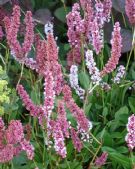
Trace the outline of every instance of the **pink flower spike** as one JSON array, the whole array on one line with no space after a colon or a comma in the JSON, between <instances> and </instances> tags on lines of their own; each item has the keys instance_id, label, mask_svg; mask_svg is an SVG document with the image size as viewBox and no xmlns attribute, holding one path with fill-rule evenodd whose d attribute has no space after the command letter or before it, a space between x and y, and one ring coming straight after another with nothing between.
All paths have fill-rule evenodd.
<instances>
[{"instance_id":1,"label":"pink flower spike","mask_svg":"<svg viewBox=\"0 0 135 169\"><path fill-rule=\"evenodd\" d=\"M23 137L24 139L23 127L20 121L18 120L12 120L9 125L6 131L6 140L8 144L16 144L20 142Z\"/></svg>"},{"instance_id":2,"label":"pink flower spike","mask_svg":"<svg viewBox=\"0 0 135 169\"><path fill-rule=\"evenodd\" d=\"M126 13L128 17L131 24L134 25L135 25L135 1L133 0L126 0L125 4L126 2L125 7Z\"/></svg>"},{"instance_id":3,"label":"pink flower spike","mask_svg":"<svg viewBox=\"0 0 135 169\"><path fill-rule=\"evenodd\" d=\"M20 143L22 147L22 150L26 151L26 152L28 159L32 160L34 156L34 148L30 143L30 142L25 139L23 139Z\"/></svg>"},{"instance_id":4,"label":"pink flower spike","mask_svg":"<svg viewBox=\"0 0 135 169\"><path fill-rule=\"evenodd\" d=\"M0 163L4 163L8 162L12 160L14 155L14 148L12 144L8 144L1 150L0 151Z\"/></svg>"},{"instance_id":5,"label":"pink flower spike","mask_svg":"<svg viewBox=\"0 0 135 169\"><path fill-rule=\"evenodd\" d=\"M101 76L103 76L107 74L112 72L116 67L119 61L119 59L121 55L122 42L122 38L120 32L121 29L120 26L119 22L116 22L114 26L114 30L112 34L111 46L112 44L111 56L108 61L104 68L103 69L100 73L101 73Z\"/></svg>"},{"instance_id":6,"label":"pink flower spike","mask_svg":"<svg viewBox=\"0 0 135 169\"><path fill-rule=\"evenodd\" d=\"M80 108L79 107L74 101L72 97L72 93L70 87L67 85L66 84L63 88L64 100L66 104L67 107L76 119L78 124L84 131L88 131L89 127L89 122L85 115L83 110Z\"/></svg>"},{"instance_id":7,"label":"pink flower spike","mask_svg":"<svg viewBox=\"0 0 135 169\"><path fill-rule=\"evenodd\" d=\"M61 128L62 131L64 136L67 138L69 138L69 133L68 128L69 130L69 124L67 120L66 113L64 105L64 101L60 100L62 101L59 101L58 106L58 120L60 124Z\"/></svg>"},{"instance_id":8,"label":"pink flower spike","mask_svg":"<svg viewBox=\"0 0 135 169\"><path fill-rule=\"evenodd\" d=\"M71 131L71 137L75 148L79 153L83 147L82 143L78 136L77 131L76 133L75 129L71 128L70 133Z\"/></svg>"},{"instance_id":9,"label":"pink flower spike","mask_svg":"<svg viewBox=\"0 0 135 169\"><path fill-rule=\"evenodd\" d=\"M125 139L130 150L133 150L135 147L135 116L133 113L128 119L127 130L128 132L125 138Z\"/></svg>"},{"instance_id":10,"label":"pink flower spike","mask_svg":"<svg viewBox=\"0 0 135 169\"><path fill-rule=\"evenodd\" d=\"M34 105L34 104L27 93L24 89L22 85L18 85L17 88L18 93L20 96L27 110L30 111L31 116L33 116L38 117L41 110L42 109L38 106Z\"/></svg>"},{"instance_id":11,"label":"pink flower spike","mask_svg":"<svg viewBox=\"0 0 135 169\"><path fill-rule=\"evenodd\" d=\"M54 122L53 131L54 145L54 147L57 153L63 158L65 158L67 153L64 141L64 138L63 133L61 129L61 125L59 121L55 121L57 122Z\"/></svg>"},{"instance_id":12,"label":"pink flower spike","mask_svg":"<svg viewBox=\"0 0 135 169\"><path fill-rule=\"evenodd\" d=\"M26 26L26 32L23 45L22 46L22 50L25 55L24 57L28 57L27 56L31 49L34 39L34 26L33 22L32 13L29 11L28 11L25 16L25 21L24 19Z\"/></svg>"},{"instance_id":13,"label":"pink flower spike","mask_svg":"<svg viewBox=\"0 0 135 169\"><path fill-rule=\"evenodd\" d=\"M102 155L95 160L95 165L99 167L103 166L105 163L107 159L108 155L108 153L107 152L103 152Z\"/></svg>"}]
</instances>

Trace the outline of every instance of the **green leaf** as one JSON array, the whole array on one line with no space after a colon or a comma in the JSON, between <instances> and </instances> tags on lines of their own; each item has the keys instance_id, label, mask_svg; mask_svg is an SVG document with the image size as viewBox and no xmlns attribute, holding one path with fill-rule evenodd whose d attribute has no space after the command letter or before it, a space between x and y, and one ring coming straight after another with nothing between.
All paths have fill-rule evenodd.
<instances>
[{"instance_id":1,"label":"green leaf","mask_svg":"<svg viewBox=\"0 0 135 169\"><path fill-rule=\"evenodd\" d=\"M123 106L125 107L121 107L115 114L115 119L118 120L122 120L126 114L127 117L129 111L127 106Z\"/></svg>"},{"instance_id":2,"label":"green leaf","mask_svg":"<svg viewBox=\"0 0 135 169\"><path fill-rule=\"evenodd\" d=\"M123 155L119 153L111 152L113 153L109 153L109 155L111 159L116 161L117 163L122 165L125 169L131 169L130 160L128 157Z\"/></svg>"},{"instance_id":3,"label":"green leaf","mask_svg":"<svg viewBox=\"0 0 135 169\"><path fill-rule=\"evenodd\" d=\"M68 13L70 10L70 8L68 7L66 7L66 11L65 12L65 8L63 7L59 7L61 8L57 8L54 13L54 14L60 21L65 23L66 21L66 12Z\"/></svg>"},{"instance_id":4,"label":"green leaf","mask_svg":"<svg viewBox=\"0 0 135 169\"><path fill-rule=\"evenodd\" d=\"M82 71L79 73L79 79L80 83L83 88L88 90L89 88L90 81L89 80L89 76L86 72Z\"/></svg>"},{"instance_id":5,"label":"green leaf","mask_svg":"<svg viewBox=\"0 0 135 169\"><path fill-rule=\"evenodd\" d=\"M131 97L128 98L129 105L131 109L132 112L135 113L135 98Z\"/></svg>"}]
</instances>

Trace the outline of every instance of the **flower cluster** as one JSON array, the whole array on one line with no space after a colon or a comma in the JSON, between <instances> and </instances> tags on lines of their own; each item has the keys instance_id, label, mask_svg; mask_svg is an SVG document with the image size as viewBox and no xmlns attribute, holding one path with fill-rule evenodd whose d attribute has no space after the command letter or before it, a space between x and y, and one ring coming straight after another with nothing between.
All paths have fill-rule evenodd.
<instances>
[{"instance_id":1,"label":"flower cluster","mask_svg":"<svg viewBox=\"0 0 135 169\"><path fill-rule=\"evenodd\" d=\"M126 72L125 69L126 68L122 65L120 65L117 70L117 74L116 75L113 79L113 82L119 84L121 80L124 76Z\"/></svg>"},{"instance_id":2,"label":"flower cluster","mask_svg":"<svg viewBox=\"0 0 135 169\"><path fill-rule=\"evenodd\" d=\"M79 95L80 99L84 99L85 90L80 87L78 83L78 67L76 65L72 65L70 69L70 73L69 77L70 79L70 83L71 87L75 89L76 93Z\"/></svg>"},{"instance_id":3,"label":"flower cluster","mask_svg":"<svg viewBox=\"0 0 135 169\"><path fill-rule=\"evenodd\" d=\"M27 155L30 160L32 160L34 156L34 149L30 142L25 140L24 134L23 127L20 121L18 120L11 120L7 128L6 128L2 119L1 117L0 119L0 163L3 163L8 162L14 158L12 157L19 155L20 152L22 151L26 151ZM27 142L27 147L23 148L23 146L22 146L24 142Z\"/></svg>"},{"instance_id":4,"label":"flower cluster","mask_svg":"<svg viewBox=\"0 0 135 169\"><path fill-rule=\"evenodd\" d=\"M102 155L95 160L95 165L99 167L103 166L106 162L108 155L108 153L107 152L103 152Z\"/></svg>"},{"instance_id":5,"label":"flower cluster","mask_svg":"<svg viewBox=\"0 0 135 169\"><path fill-rule=\"evenodd\" d=\"M116 66L118 63L119 59L121 55L122 41L121 35L120 32L121 29L120 28L119 22L116 22L114 26L114 30L112 34L112 38L111 42L112 48L111 52L111 56L101 72L101 76L103 76L107 74L112 72L116 67Z\"/></svg>"},{"instance_id":6,"label":"flower cluster","mask_svg":"<svg viewBox=\"0 0 135 169\"><path fill-rule=\"evenodd\" d=\"M20 24L20 18L21 14L20 11L20 7L16 5L13 9L13 14L11 18L9 17L5 17L4 20L5 25L6 33L8 44L11 50L12 55L16 58L15 59L22 63L23 62L24 62L27 57L28 53L30 52L31 48L34 38L34 34L33 27L34 27L32 19L32 14L29 10L26 14L24 22L25 22L26 26L26 33L24 39L24 44L23 42L22 47L17 39L17 35L19 30Z\"/></svg>"},{"instance_id":7,"label":"flower cluster","mask_svg":"<svg viewBox=\"0 0 135 169\"><path fill-rule=\"evenodd\" d=\"M99 83L101 80L99 69L96 67L96 64L93 57L93 51L89 50L87 50L86 55L86 65L89 71L90 77L91 75L91 79L94 85L95 84L99 84Z\"/></svg>"},{"instance_id":8,"label":"flower cluster","mask_svg":"<svg viewBox=\"0 0 135 169\"><path fill-rule=\"evenodd\" d=\"M81 53L80 55L81 41L82 39L81 38L85 31L84 22L85 21L81 18L80 11L80 7L78 3L75 3L73 7L71 12L67 15L67 20L68 30L67 35L69 40L68 40L71 46L72 50L69 52L68 56L67 60L68 58L68 65L71 66L73 62L78 63L82 62L81 61Z\"/></svg>"},{"instance_id":9,"label":"flower cluster","mask_svg":"<svg viewBox=\"0 0 135 169\"><path fill-rule=\"evenodd\" d=\"M131 24L134 25L135 25L135 4L134 0L126 0L125 3L126 3L125 6L126 13L128 17Z\"/></svg>"},{"instance_id":10,"label":"flower cluster","mask_svg":"<svg viewBox=\"0 0 135 169\"><path fill-rule=\"evenodd\" d=\"M13 10L13 14L11 18L5 17L5 24L7 36L8 43L11 49L11 51L14 55L16 60L24 64L28 67L35 71L43 77L44 81L44 100L43 104L39 105L35 105L22 85L18 84L16 88L27 110L30 111L30 115L39 119L39 123L47 132L47 142L53 144L52 139L54 140L54 147L57 153L64 158L66 157L66 148L64 142L65 138L69 138L70 134L69 132L70 126L67 120L66 116L66 112L64 106L65 103L73 114L76 119L78 123L84 131L87 131L89 127L89 122L86 117L82 109L77 106L72 98L71 93L69 96L71 101L70 102L64 99L64 102L60 102L58 106L58 115L57 119L53 119L52 112L53 112L55 97L63 92L65 99L68 92L72 93L71 92L69 87L69 91L64 88L64 81L61 69L61 65L58 62L58 48L53 33L53 29L52 31L53 26L51 23L47 23L45 26L46 39L41 40L39 35L35 36L35 49L36 54L35 59L27 57L28 53L31 49L31 45L33 44L33 37L34 39L33 30L33 26L31 14L30 12L27 12L26 17L25 15L26 32L24 39L24 42L21 47L17 38L17 34L19 29L20 23L20 8L16 5ZM21 148L24 149L31 160L33 156L32 152L34 148L28 144L28 140L25 140L20 143ZM20 147L15 149L17 155Z\"/></svg>"},{"instance_id":11,"label":"flower cluster","mask_svg":"<svg viewBox=\"0 0 135 169\"><path fill-rule=\"evenodd\" d=\"M133 113L128 119L127 130L128 132L125 138L125 139L130 150L133 150L135 147L135 116Z\"/></svg>"},{"instance_id":12,"label":"flower cluster","mask_svg":"<svg viewBox=\"0 0 135 169\"><path fill-rule=\"evenodd\" d=\"M68 62L69 67L70 66L74 63L80 63L81 59L80 49L82 45L82 43L85 43L85 41L89 41L92 43L93 47L96 52L96 54L100 54L99 53L103 47L103 29L104 23L109 21L111 10L112 4L111 0L105 0L102 4L102 2L95 1L97 2L93 3L90 1L85 0L83 1L81 0L80 2L82 7L84 10L84 18L81 16L80 11L80 7L78 3L75 3L73 7L71 12L67 15L67 19L68 31L67 35L71 46L71 50L68 54L67 60Z\"/></svg>"}]
</instances>

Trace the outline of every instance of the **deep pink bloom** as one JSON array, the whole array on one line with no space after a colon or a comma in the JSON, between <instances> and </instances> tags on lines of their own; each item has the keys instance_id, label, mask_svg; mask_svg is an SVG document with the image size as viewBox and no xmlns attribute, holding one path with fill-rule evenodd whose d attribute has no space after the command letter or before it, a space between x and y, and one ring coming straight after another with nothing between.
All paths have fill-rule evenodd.
<instances>
[{"instance_id":1,"label":"deep pink bloom","mask_svg":"<svg viewBox=\"0 0 135 169\"><path fill-rule=\"evenodd\" d=\"M103 152L101 156L99 158L98 156L96 160L95 161L95 165L99 167L100 167L105 164L108 156L108 153L107 152Z\"/></svg>"},{"instance_id":2,"label":"deep pink bloom","mask_svg":"<svg viewBox=\"0 0 135 169\"><path fill-rule=\"evenodd\" d=\"M5 134L6 136L6 140L8 144L16 144L21 141L22 138L24 138L23 128L22 123L18 120L12 120L8 126L8 127Z\"/></svg>"},{"instance_id":3,"label":"deep pink bloom","mask_svg":"<svg viewBox=\"0 0 135 169\"><path fill-rule=\"evenodd\" d=\"M22 85L18 85L17 88L18 93L20 96L27 110L30 111L31 116L33 116L38 117L41 110L40 107L35 105L30 98L26 91L25 91L23 86Z\"/></svg>"},{"instance_id":4,"label":"deep pink bloom","mask_svg":"<svg viewBox=\"0 0 135 169\"><path fill-rule=\"evenodd\" d=\"M18 156L20 152L24 150L28 154L28 158L31 159L33 158L34 154L32 147L29 142L26 144L24 143L26 143L24 135L24 130L22 125L20 121L18 120L11 120L7 128L4 126L4 122L0 119L2 126L0 130L0 163L4 163L8 162L13 159L14 156ZM31 149L31 153L30 151Z\"/></svg>"},{"instance_id":5,"label":"deep pink bloom","mask_svg":"<svg viewBox=\"0 0 135 169\"><path fill-rule=\"evenodd\" d=\"M51 68L54 80L54 89L56 93L56 95L59 95L61 93L62 89L63 77L62 73L61 66L58 62L58 48L56 42L52 33L48 33L47 38L46 50L47 54L47 60L50 64L50 68Z\"/></svg>"},{"instance_id":6,"label":"deep pink bloom","mask_svg":"<svg viewBox=\"0 0 135 169\"><path fill-rule=\"evenodd\" d=\"M71 131L71 137L75 148L79 153L83 147L83 145L79 137L78 136L77 131L76 133L75 129L71 128L70 133Z\"/></svg>"},{"instance_id":7,"label":"deep pink bloom","mask_svg":"<svg viewBox=\"0 0 135 169\"><path fill-rule=\"evenodd\" d=\"M126 13L128 17L131 24L135 25L135 1L133 0L126 0L125 4L126 2L125 7Z\"/></svg>"},{"instance_id":8,"label":"deep pink bloom","mask_svg":"<svg viewBox=\"0 0 135 169\"><path fill-rule=\"evenodd\" d=\"M130 150L133 150L135 147L135 116L133 113L128 119L127 130L128 132L125 138L125 139Z\"/></svg>"},{"instance_id":9,"label":"deep pink bloom","mask_svg":"<svg viewBox=\"0 0 135 169\"><path fill-rule=\"evenodd\" d=\"M33 45L34 37L34 26L32 17L32 13L29 11L28 11L25 16L25 20L23 21L25 21L26 29L26 33L24 38L24 42L22 46L22 50L25 55L24 57L26 57L31 49L32 43Z\"/></svg>"},{"instance_id":10,"label":"deep pink bloom","mask_svg":"<svg viewBox=\"0 0 135 169\"><path fill-rule=\"evenodd\" d=\"M5 17L4 20L5 26L7 37L8 44L11 50L11 52L17 61L18 60L20 62L24 62L28 54L28 53L31 49L31 48L33 42L34 34L33 30L32 15L30 11L28 12L27 13L25 17L26 29L26 33L24 38L24 42L22 46L22 48L17 38L18 33L20 25L20 15L21 17L20 11L20 7L16 5L15 6L13 9L13 13L11 18L9 17Z\"/></svg>"},{"instance_id":11,"label":"deep pink bloom","mask_svg":"<svg viewBox=\"0 0 135 169\"><path fill-rule=\"evenodd\" d=\"M112 48L111 52L111 56L101 72L101 76L103 76L107 74L112 72L116 67L119 61L120 56L121 56L122 40L120 32L121 28L120 30L120 26L118 22L116 22L114 26L114 30L112 34L112 38L111 42Z\"/></svg>"},{"instance_id":12,"label":"deep pink bloom","mask_svg":"<svg viewBox=\"0 0 135 169\"><path fill-rule=\"evenodd\" d=\"M69 138L69 130L68 132L69 128L69 124L67 120L66 113L64 105L64 101L60 100L62 101L59 101L58 106L58 120L60 124L61 128L62 131L64 136L67 138Z\"/></svg>"},{"instance_id":13,"label":"deep pink bloom","mask_svg":"<svg viewBox=\"0 0 135 169\"><path fill-rule=\"evenodd\" d=\"M0 150L0 163L4 163L8 162L13 159L14 153L14 148L12 144L7 144L7 146L6 144L4 148Z\"/></svg>"},{"instance_id":14,"label":"deep pink bloom","mask_svg":"<svg viewBox=\"0 0 135 169\"><path fill-rule=\"evenodd\" d=\"M89 126L89 122L85 115L83 110L80 108L78 106L74 101L72 97L72 95L70 87L67 85L66 84L63 88L64 100L65 102L67 107L76 119L78 124L84 131L88 131Z\"/></svg>"}]
</instances>

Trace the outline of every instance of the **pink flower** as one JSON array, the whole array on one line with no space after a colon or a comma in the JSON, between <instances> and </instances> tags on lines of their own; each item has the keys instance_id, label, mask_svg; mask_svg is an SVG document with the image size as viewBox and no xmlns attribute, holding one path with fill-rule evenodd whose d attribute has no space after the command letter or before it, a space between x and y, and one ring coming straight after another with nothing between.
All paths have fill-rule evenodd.
<instances>
[{"instance_id":1,"label":"pink flower","mask_svg":"<svg viewBox=\"0 0 135 169\"><path fill-rule=\"evenodd\" d=\"M69 130L69 124L67 120L66 113L64 105L64 101L60 100L58 104L58 120L61 127L61 129L63 133L63 135L67 138L69 138L69 133L68 128Z\"/></svg>"},{"instance_id":2,"label":"pink flower","mask_svg":"<svg viewBox=\"0 0 135 169\"><path fill-rule=\"evenodd\" d=\"M39 106L34 105L34 104L27 93L24 89L22 85L18 85L16 89L17 89L18 93L23 101L24 104L27 110L30 111L31 116L33 116L38 117L40 113L41 110Z\"/></svg>"},{"instance_id":3,"label":"pink flower","mask_svg":"<svg viewBox=\"0 0 135 169\"><path fill-rule=\"evenodd\" d=\"M23 45L22 45L23 47L22 48L17 38L18 30L19 32L20 22L20 15L21 17L20 11L20 7L16 5L15 6L13 9L13 13L11 18L7 17L4 18L5 27L6 31L8 44L11 50L11 52L17 61L18 60L20 62L24 62L28 54L28 53L31 49L31 48L33 42L34 34L33 30L32 15L30 11L28 12L27 13L25 17L26 28L26 32Z\"/></svg>"},{"instance_id":4,"label":"pink flower","mask_svg":"<svg viewBox=\"0 0 135 169\"><path fill-rule=\"evenodd\" d=\"M44 103L45 115L49 122L51 117L51 116L53 108L54 108L55 90L54 92L54 80L52 74L53 73L49 70L49 66L48 65L48 69L45 73L45 77L44 90Z\"/></svg>"},{"instance_id":5,"label":"pink flower","mask_svg":"<svg viewBox=\"0 0 135 169\"><path fill-rule=\"evenodd\" d=\"M72 97L72 95L70 87L67 85L66 84L63 88L64 100L65 102L67 107L76 119L77 121L77 122L82 129L84 129L84 131L88 131L89 122L85 115L83 110L80 108L78 106L74 101Z\"/></svg>"},{"instance_id":6,"label":"pink flower","mask_svg":"<svg viewBox=\"0 0 135 169\"><path fill-rule=\"evenodd\" d=\"M32 160L34 156L34 148L30 143L30 142L25 139L23 139L20 143L22 147L22 150L26 151L26 152L28 159Z\"/></svg>"},{"instance_id":7,"label":"pink flower","mask_svg":"<svg viewBox=\"0 0 135 169\"><path fill-rule=\"evenodd\" d=\"M71 131L71 137L75 148L79 153L83 147L83 145L81 141L78 136L77 131L76 133L75 129L71 128L70 133Z\"/></svg>"},{"instance_id":8,"label":"pink flower","mask_svg":"<svg viewBox=\"0 0 135 169\"><path fill-rule=\"evenodd\" d=\"M108 154L107 152L103 152L102 155L95 160L95 165L99 167L100 167L105 164L106 160L107 160Z\"/></svg>"},{"instance_id":9,"label":"pink flower","mask_svg":"<svg viewBox=\"0 0 135 169\"><path fill-rule=\"evenodd\" d=\"M85 31L85 23L83 19L81 18L80 11L80 7L78 3L75 3L73 7L71 12L67 15L67 20L68 30L67 35L69 40L68 40L70 44L73 51L71 51L68 55L68 62L69 60L74 62L75 63L80 63L81 59L80 51L81 45L81 37L83 33L84 35ZM72 65L67 65L70 66Z\"/></svg>"},{"instance_id":10,"label":"pink flower","mask_svg":"<svg viewBox=\"0 0 135 169\"><path fill-rule=\"evenodd\" d=\"M108 22L110 19L111 10L112 6L112 0L104 0L103 3L103 15L106 21Z\"/></svg>"},{"instance_id":11,"label":"pink flower","mask_svg":"<svg viewBox=\"0 0 135 169\"><path fill-rule=\"evenodd\" d=\"M14 153L14 148L12 144L7 144L4 148L0 150L0 163L4 163L8 162L13 159Z\"/></svg>"},{"instance_id":12,"label":"pink flower","mask_svg":"<svg viewBox=\"0 0 135 169\"><path fill-rule=\"evenodd\" d=\"M9 125L7 129L5 135L6 133L6 140L8 144L16 144L21 141L22 138L24 138L23 127L20 121L18 120L12 120Z\"/></svg>"},{"instance_id":13,"label":"pink flower","mask_svg":"<svg viewBox=\"0 0 135 169\"><path fill-rule=\"evenodd\" d=\"M107 64L106 64L101 72L101 76L103 76L107 74L112 72L116 67L119 61L120 56L121 56L122 40L120 32L120 26L118 22L116 24L115 22L114 28L114 32L113 30L111 44L112 45L111 56L108 61Z\"/></svg>"},{"instance_id":14,"label":"pink flower","mask_svg":"<svg viewBox=\"0 0 135 169\"><path fill-rule=\"evenodd\" d=\"M28 54L31 49L34 39L34 26L32 17L32 13L29 11L28 11L25 16L25 21L24 19L26 27L26 32L23 45L22 46L22 50L25 55L26 58Z\"/></svg>"},{"instance_id":15,"label":"pink flower","mask_svg":"<svg viewBox=\"0 0 135 169\"><path fill-rule=\"evenodd\" d=\"M99 24L98 24L96 19L95 19L92 24L91 26L93 26L91 28L92 42L93 47L97 55L98 54L100 53L102 48L103 48L103 34L102 36L103 32L102 34L102 29L100 30Z\"/></svg>"},{"instance_id":16,"label":"pink flower","mask_svg":"<svg viewBox=\"0 0 135 169\"><path fill-rule=\"evenodd\" d=\"M135 1L133 0L126 0L125 8L127 16L128 16L129 20L132 25L135 25Z\"/></svg>"},{"instance_id":17,"label":"pink flower","mask_svg":"<svg viewBox=\"0 0 135 169\"><path fill-rule=\"evenodd\" d=\"M65 144L64 141L64 137L63 133L61 129L61 125L59 121L55 121L57 122L54 122L53 128L53 132L52 136L53 134L54 143L54 147L56 152L63 158L65 158L67 153L66 150Z\"/></svg>"},{"instance_id":18,"label":"pink flower","mask_svg":"<svg viewBox=\"0 0 135 169\"><path fill-rule=\"evenodd\" d=\"M135 116L133 113L128 119L127 130L128 132L125 138L125 139L130 150L133 150L135 147Z\"/></svg>"},{"instance_id":19,"label":"pink flower","mask_svg":"<svg viewBox=\"0 0 135 169\"><path fill-rule=\"evenodd\" d=\"M2 123L3 129L0 129L0 163L4 163L8 162L13 159L14 156L18 156L22 150L26 151L29 159L32 159L34 155L34 152L32 152L33 148L31 144L25 140L24 136L24 132L23 127L20 121L18 120L11 120L7 128L4 125L4 123L1 118L0 120L3 124Z\"/></svg>"}]
</instances>

